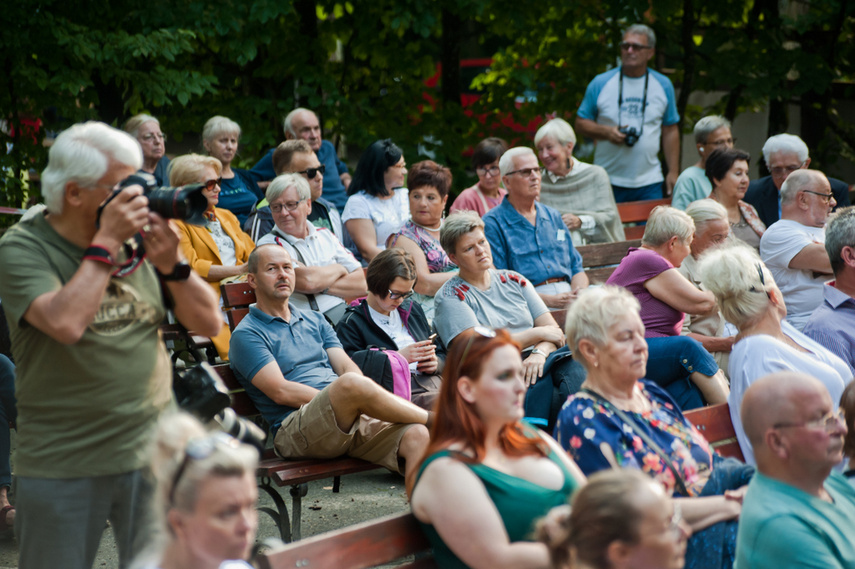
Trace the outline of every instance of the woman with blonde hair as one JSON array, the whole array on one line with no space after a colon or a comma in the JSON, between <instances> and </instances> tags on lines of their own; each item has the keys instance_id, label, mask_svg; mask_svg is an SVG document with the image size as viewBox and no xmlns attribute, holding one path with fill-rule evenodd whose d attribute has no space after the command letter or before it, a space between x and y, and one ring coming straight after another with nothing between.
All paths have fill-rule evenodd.
<instances>
[{"instance_id":1,"label":"woman with blonde hair","mask_svg":"<svg viewBox=\"0 0 855 569\"><path fill-rule=\"evenodd\" d=\"M170 166L170 184L175 187L190 184L204 184L202 192L209 202L205 213L206 221L204 226L193 225L179 220L174 221L179 232L181 248L191 267L208 282L219 298L221 281L237 277L247 272L247 263L249 255L255 246L250 237L242 231L236 217L231 211L217 207L221 195L222 167L219 159L193 154L177 157ZM224 360L228 359L230 332L228 325L224 320L221 332L212 339L220 357Z\"/></svg>"}]
</instances>

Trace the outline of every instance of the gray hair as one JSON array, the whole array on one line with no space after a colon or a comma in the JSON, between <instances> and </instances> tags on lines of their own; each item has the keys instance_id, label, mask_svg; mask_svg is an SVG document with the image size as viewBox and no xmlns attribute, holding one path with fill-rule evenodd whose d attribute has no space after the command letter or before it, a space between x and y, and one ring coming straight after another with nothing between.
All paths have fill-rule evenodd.
<instances>
[{"instance_id":1,"label":"gray hair","mask_svg":"<svg viewBox=\"0 0 855 569\"><path fill-rule=\"evenodd\" d=\"M731 123L724 117L717 115L712 115L701 118L695 125L693 131L696 143L701 144L706 144L709 137L712 133L721 128L724 127L731 129Z\"/></svg>"},{"instance_id":2,"label":"gray hair","mask_svg":"<svg viewBox=\"0 0 855 569\"><path fill-rule=\"evenodd\" d=\"M842 251L844 247L855 247L855 206L851 206L837 210L830 216L825 228L825 248L831 262L832 269L835 275L843 268L844 264L841 258Z\"/></svg>"},{"instance_id":3,"label":"gray hair","mask_svg":"<svg viewBox=\"0 0 855 569\"><path fill-rule=\"evenodd\" d=\"M696 233L703 233L702 226L712 221L728 221L728 217L727 210L719 203L712 199L706 198L691 202L684 212L694 221Z\"/></svg>"},{"instance_id":4,"label":"gray hair","mask_svg":"<svg viewBox=\"0 0 855 569\"><path fill-rule=\"evenodd\" d=\"M278 176L271 181L266 191L265 197L270 204L282 195L287 188L294 187L300 200L307 200L311 199L311 190L309 184L305 178L299 174L287 173Z\"/></svg>"},{"instance_id":5,"label":"gray hair","mask_svg":"<svg viewBox=\"0 0 855 569\"><path fill-rule=\"evenodd\" d=\"M537 157L532 149L528 147L515 147L506 151L499 160L499 166L501 175L504 176L514 168L514 160L517 156L530 155Z\"/></svg>"},{"instance_id":6,"label":"gray hair","mask_svg":"<svg viewBox=\"0 0 855 569\"><path fill-rule=\"evenodd\" d=\"M765 162L770 167L770 161L773 154L781 152L788 153L793 153L798 156L798 160L802 163L806 161L809 157L809 150L806 144L800 137L790 134L780 134L768 138L762 149Z\"/></svg>"},{"instance_id":7,"label":"gray hair","mask_svg":"<svg viewBox=\"0 0 855 569\"><path fill-rule=\"evenodd\" d=\"M675 236L679 237L683 242L688 242L694 234L695 224L691 217L684 212L670 206L657 206L650 213L642 239L642 244L654 247L659 247Z\"/></svg>"},{"instance_id":8,"label":"gray hair","mask_svg":"<svg viewBox=\"0 0 855 569\"><path fill-rule=\"evenodd\" d=\"M170 186L181 186L200 182L199 177L206 167L211 167L215 172L218 177L222 171L222 164L220 160L214 157L195 154L189 154L178 157L171 161L168 168L169 182Z\"/></svg>"},{"instance_id":9,"label":"gray hair","mask_svg":"<svg viewBox=\"0 0 855 569\"><path fill-rule=\"evenodd\" d=\"M783 183L780 192L781 204L788 204L794 201L798 193L812 188L824 175L820 172L815 170L800 169L791 173Z\"/></svg>"},{"instance_id":10,"label":"gray hair","mask_svg":"<svg viewBox=\"0 0 855 569\"><path fill-rule=\"evenodd\" d=\"M48 165L41 175L42 193L48 212L57 215L62 213L66 184L73 182L84 188L92 188L108 171L111 160L131 167L137 170L141 168L143 161L142 149L136 139L129 134L100 122L92 121L74 125L59 134L49 151Z\"/></svg>"},{"instance_id":11,"label":"gray hair","mask_svg":"<svg viewBox=\"0 0 855 569\"><path fill-rule=\"evenodd\" d=\"M701 256L699 267L699 276L705 287L713 293L724 318L741 329L765 313L768 308L770 301L768 294L775 286L774 278L759 257L755 250L741 243L714 249Z\"/></svg>"},{"instance_id":12,"label":"gray hair","mask_svg":"<svg viewBox=\"0 0 855 569\"><path fill-rule=\"evenodd\" d=\"M624 30L622 37L624 37L628 34L634 34L645 35L647 38L648 46L653 48L656 44L656 37L654 31L646 25L642 24L633 24Z\"/></svg>"},{"instance_id":13,"label":"gray hair","mask_svg":"<svg viewBox=\"0 0 855 569\"><path fill-rule=\"evenodd\" d=\"M151 115L145 114L138 114L127 120L123 127L123 130L135 138L138 136L140 127L149 122L155 122L160 126L159 120Z\"/></svg>"},{"instance_id":14,"label":"gray hair","mask_svg":"<svg viewBox=\"0 0 855 569\"><path fill-rule=\"evenodd\" d=\"M579 348L579 341L586 339L601 347L607 343L609 328L618 322L624 316L631 313L639 314L640 305L637 299L628 291L621 287L609 285L587 288L581 291L577 300L571 305L566 314L565 325L566 340L576 358L587 367L587 363Z\"/></svg>"},{"instance_id":15,"label":"gray hair","mask_svg":"<svg viewBox=\"0 0 855 569\"><path fill-rule=\"evenodd\" d=\"M239 140L241 133L241 128L237 123L226 117L222 116L214 116L207 121L203 127L202 140L209 142L224 134L235 134Z\"/></svg>"},{"instance_id":16,"label":"gray hair","mask_svg":"<svg viewBox=\"0 0 855 569\"><path fill-rule=\"evenodd\" d=\"M298 107L293 110L287 114L283 121L283 129L286 136L289 134L296 137L297 133L293 129L293 121L296 115L302 112L307 112L313 114L317 118L317 114L308 109L302 107Z\"/></svg>"},{"instance_id":17,"label":"gray hair","mask_svg":"<svg viewBox=\"0 0 855 569\"><path fill-rule=\"evenodd\" d=\"M548 136L552 136L560 145L565 146L571 143L575 145L577 140L574 130L568 122L561 118L554 118L546 123L538 129L534 139L535 145L538 145L542 139Z\"/></svg>"},{"instance_id":18,"label":"gray hair","mask_svg":"<svg viewBox=\"0 0 855 569\"><path fill-rule=\"evenodd\" d=\"M447 254L456 254L456 246L459 240L465 235L477 229L484 230L485 225L482 219L475 211L463 211L453 212L444 222L440 230L440 244Z\"/></svg>"}]
</instances>

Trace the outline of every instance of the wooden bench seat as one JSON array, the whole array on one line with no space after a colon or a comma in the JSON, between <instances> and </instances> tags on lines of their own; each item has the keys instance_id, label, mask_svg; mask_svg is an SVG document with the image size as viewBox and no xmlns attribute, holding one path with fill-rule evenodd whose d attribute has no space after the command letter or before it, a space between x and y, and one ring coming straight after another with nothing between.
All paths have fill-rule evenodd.
<instances>
[{"instance_id":1,"label":"wooden bench seat","mask_svg":"<svg viewBox=\"0 0 855 569\"><path fill-rule=\"evenodd\" d=\"M312 569L367 569L391 563L398 569L435 569L437 566L431 554L429 543L412 513L404 513L390 516L311 537L307 539L261 555L256 560L260 569L293 569L297 568ZM414 560L408 558L415 555Z\"/></svg>"},{"instance_id":2,"label":"wooden bench seat","mask_svg":"<svg viewBox=\"0 0 855 569\"><path fill-rule=\"evenodd\" d=\"M732 422L728 403L724 403L687 411L684 415L704 436L714 449L723 456L736 458L744 462L744 457L736 437L736 433Z\"/></svg>"},{"instance_id":3,"label":"wooden bench seat","mask_svg":"<svg viewBox=\"0 0 855 569\"><path fill-rule=\"evenodd\" d=\"M624 225L625 238L629 240L635 239L639 239L643 236L645 225L635 225L641 222L646 222L652 209L660 205L671 205L671 198L664 198L666 199L646 200L618 203L617 208L621 221Z\"/></svg>"}]
</instances>

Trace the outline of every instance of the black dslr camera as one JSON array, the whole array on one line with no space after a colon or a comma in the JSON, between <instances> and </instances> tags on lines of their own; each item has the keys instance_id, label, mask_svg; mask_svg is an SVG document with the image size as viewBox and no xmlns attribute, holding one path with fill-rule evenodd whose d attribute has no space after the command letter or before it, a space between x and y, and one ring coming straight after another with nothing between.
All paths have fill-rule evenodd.
<instances>
[{"instance_id":1,"label":"black dslr camera","mask_svg":"<svg viewBox=\"0 0 855 569\"><path fill-rule=\"evenodd\" d=\"M132 185L139 185L143 187L144 195L148 198L150 210L167 219L178 219L194 225L204 225L205 221L204 214L208 207L207 199L202 192L205 184L191 184L179 187L158 187L153 175L145 173L136 173L129 176L119 183L118 187L99 208L98 217L100 219L101 212L106 205L126 188Z\"/></svg>"},{"instance_id":2,"label":"black dslr camera","mask_svg":"<svg viewBox=\"0 0 855 569\"><path fill-rule=\"evenodd\" d=\"M626 146L631 147L635 145L639 141L640 134L635 127L623 127L619 128L619 132L625 134L625 141Z\"/></svg>"},{"instance_id":3,"label":"black dslr camera","mask_svg":"<svg viewBox=\"0 0 855 569\"><path fill-rule=\"evenodd\" d=\"M213 421L224 431L238 440L252 445L262 452L265 446L266 434L263 429L246 419L240 417L230 408L231 398L226 387L214 369L207 362L203 362L182 374L175 373L173 379L173 389L179 406L194 415L206 424Z\"/></svg>"}]
</instances>

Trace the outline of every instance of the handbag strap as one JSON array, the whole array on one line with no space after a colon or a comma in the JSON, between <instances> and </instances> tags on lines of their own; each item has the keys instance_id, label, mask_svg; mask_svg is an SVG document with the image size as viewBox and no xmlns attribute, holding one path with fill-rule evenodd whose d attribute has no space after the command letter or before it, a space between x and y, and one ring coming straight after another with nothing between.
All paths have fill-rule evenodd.
<instances>
[{"instance_id":1,"label":"handbag strap","mask_svg":"<svg viewBox=\"0 0 855 569\"><path fill-rule=\"evenodd\" d=\"M690 496L682 477L670 458L654 440L638 426L636 422L625 412L614 405L598 393L584 386L580 391L583 391L615 413L623 422L629 425L633 430L663 461L672 473L675 479L675 484L682 495L688 497Z\"/></svg>"}]
</instances>

